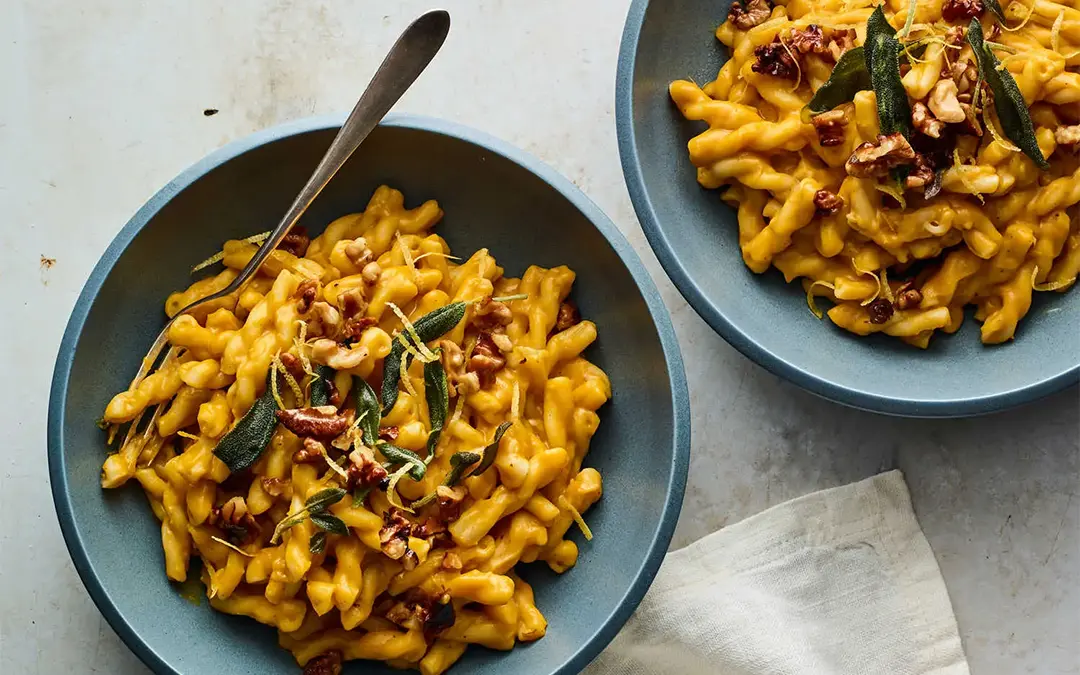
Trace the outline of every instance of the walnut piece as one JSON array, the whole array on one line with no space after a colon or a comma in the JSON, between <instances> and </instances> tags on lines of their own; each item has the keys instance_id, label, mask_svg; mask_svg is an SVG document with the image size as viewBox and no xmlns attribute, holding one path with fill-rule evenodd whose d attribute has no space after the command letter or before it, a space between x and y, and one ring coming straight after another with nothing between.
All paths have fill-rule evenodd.
<instances>
[{"instance_id":1,"label":"walnut piece","mask_svg":"<svg viewBox=\"0 0 1080 675\"><path fill-rule=\"evenodd\" d=\"M468 372L477 374L482 388L491 382L495 373L505 367L506 359L501 352L489 333L484 332L479 334L476 345L470 358L467 367Z\"/></svg>"},{"instance_id":2,"label":"walnut piece","mask_svg":"<svg viewBox=\"0 0 1080 675\"><path fill-rule=\"evenodd\" d=\"M462 507L466 492L465 488L461 486L451 487L441 485L436 487L436 502L438 506L439 517L445 522L450 522L457 519L461 512Z\"/></svg>"},{"instance_id":3,"label":"walnut piece","mask_svg":"<svg viewBox=\"0 0 1080 675\"><path fill-rule=\"evenodd\" d=\"M928 186L934 179L934 171L922 154L917 153L913 164L912 169L906 177L904 183L904 187L909 189Z\"/></svg>"},{"instance_id":4,"label":"walnut piece","mask_svg":"<svg viewBox=\"0 0 1080 675\"><path fill-rule=\"evenodd\" d=\"M944 38L947 44L957 46L961 46L965 41L966 29L962 26L951 26L946 32Z\"/></svg>"},{"instance_id":5,"label":"walnut piece","mask_svg":"<svg viewBox=\"0 0 1080 675\"><path fill-rule=\"evenodd\" d=\"M488 295L476 305L472 322L480 331L493 331L510 324L513 320L513 315L508 305L502 302L494 301Z\"/></svg>"},{"instance_id":6,"label":"walnut piece","mask_svg":"<svg viewBox=\"0 0 1080 675\"><path fill-rule=\"evenodd\" d=\"M884 298L878 298L869 304L867 308L869 315L869 320L871 324L880 325L885 323L893 316L893 306L891 302Z\"/></svg>"},{"instance_id":7,"label":"walnut piece","mask_svg":"<svg viewBox=\"0 0 1080 675\"><path fill-rule=\"evenodd\" d=\"M350 242L345 246L344 251L345 256L355 265L361 268L373 259L373 253L368 246L366 239L362 237L358 238Z\"/></svg>"},{"instance_id":8,"label":"walnut piece","mask_svg":"<svg viewBox=\"0 0 1080 675\"><path fill-rule=\"evenodd\" d=\"M966 115L957 98L958 89L956 82L950 79L942 79L937 82L931 91L928 100L928 106L938 120L947 123L957 123L965 121Z\"/></svg>"},{"instance_id":9,"label":"walnut piece","mask_svg":"<svg viewBox=\"0 0 1080 675\"><path fill-rule=\"evenodd\" d=\"M961 22L966 23L972 19L982 15L984 11L982 0L944 0L942 7L942 17L946 22L953 23Z\"/></svg>"},{"instance_id":10,"label":"walnut piece","mask_svg":"<svg viewBox=\"0 0 1080 675\"><path fill-rule=\"evenodd\" d=\"M282 364L291 375L298 380L303 378L305 374L302 363L298 356L290 352L283 352L278 355Z\"/></svg>"},{"instance_id":11,"label":"walnut piece","mask_svg":"<svg viewBox=\"0 0 1080 675\"><path fill-rule=\"evenodd\" d=\"M350 464L347 470L346 489L351 490L357 487L375 487L389 476L384 467L376 461L372 452L366 448L356 448L348 455Z\"/></svg>"},{"instance_id":12,"label":"walnut piece","mask_svg":"<svg viewBox=\"0 0 1080 675\"><path fill-rule=\"evenodd\" d=\"M845 128L848 122L846 111L842 109L838 109L822 113L813 117L812 121L818 136L820 144L824 147L836 146L842 144L845 138Z\"/></svg>"},{"instance_id":13,"label":"walnut piece","mask_svg":"<svg viewBox=\"0 0 1080 675\"><path fill-rule=\"evenodd\" d=\"M1080 124L1074 125L1064 126L1058 127L1055 131L1055 140L1059 146L1064 146L1075 151L1080 145Z\"/></svg>"},{"instance_id":14,"label":"walnut piece","mask_svg":"<svg viewBox=\"0 0 1080 675\"><path fill-rule=\"evenodd\" d=\"M825 38L821 28L815 24L811 24L803 29L794 29L790 32L787 42L793 51L801 54L816 53L822 53L825 49Z\"/></svg>"},{"instance_id":15,"label":"walnut piece","mask_svg":"<svg viewBox=\"0 0 1080 675\"><path fill-rule=\"evenodd\" d=\"M464 355L459 345L450 340L439 340L438 346L442 352L440 358L447 376L448 386L451 396L463 396L480 391L480 382L479 375L475 372L467 372Z\"/></svg>"},{"instance_id":16,"label":"walnut piece","mask_svg":"<svg viewBox=\"0 0 1080 675\"><path fill-rule=\"evenodd\" d=\"M378 262L373 261L366 264L361 271L361 275L364 282L369 285L373 285L377 283L382 272L382 269Z\"/></svg>"},{"instance_id":17,"label":"walnut piece","mask_svg":"<svg viewBox=\"0 0 1080 675\"><path fill-rule=\"evenodd\" d=\"M294 293L294 297L299 299L297 306L298 312L303 315L309 312L319 290L319 284L318 280L308 279L301 282Z\"/></svg>"},{"instance_id":18,"label":"walnut piece","mask_svg":"<svg viewBox=\"0 0 1080 675\"><path fill-rule=\"evenodd\" d=\"M368 305L361 288L355 287L347 290L339 294L337 302L343 316L347 319L362 316L367 309Z\"/></svg>"},{"instance_id":19,"label":"walnut piece","mask_svg":"<svg viewBox=\"0 0 1080 675\"><path fill-rule=\"evenodd\" d=\"M921 292L917 289L910 285L907 285L898 292L896 296L896 301L895 305L897 309L902 310L912 309L919 306L922 300Z\"/></svg>"},{"instance_id":20,"label":"walnut piece","mask_svg":"<svg viewBox=\"0 0 1080 675\"><path fill-rule=\"evenodd\" d=\"M754 72L781 78L793 80L797 79L799 70L796 62L786 48L778 40L774 42L758 46L754 51L756 59L751 67Z\"/></svg>"},{"instance_id":21,"label":"walnut piece","mask_svg":"<svg viewBox=\"0 0 1080 675\"><path fill-rule=\"evenodd\" d=\"M365 330L377 324L377 320L372 317L354 317L346 320L338 337L345 343L350 344L359 340Z\"/></svg>"},{"instance_id":22,"label":"walnut piece","mask_svg":"<svg viewBox=\"0 0 1080 675\"><path fill-rule=\"evenodd\" d=\"M555 327L555 332L560 332L569 328L575 325L581 321L581 317L577 307L571 300L561 303L557 316Z\"/></svg>"},{"instance_id":23,"label":"walnut piece","mask_svg":"<svg viewBox=\"0 0 1080 675\"><path fill-rule=\"evenodd\" d=\"M839 211L844 202L842 198L829 190L821 189L816 192L813 201L816 208L816 215L821 216L829 216L834 214Z\"/></svg>"},{"instance_id":24,"label":"walnut piece","mask_svg":"<svg viewBox=\"0 0 1080 675\"><path fill-rule=\"evenodd\" d=\"M257 522L248 509L244 498L236 495L220 506L212 509L208 517L209 524L222 530L225 535L225 539L234 544L243 545L252 542L260 530Z\"/></svg>"},{"instance_id":25,"label":"walnut piece","mask_svg":"<svg viewBox=\"0 0 1080 675\"><path fill-rule=\"evenodd\" d=\"M303 671L303 675L340 675L342 671L342 653L337 650L332 650L309 660Z\"/></svg>"},{"instance_id":26,"label":"walnut piece","mask_svg":"<svg viewBox=\"0 0 1080 675\"><path fill-rule=\"evenodd\" d=\"M941 132L945 125L943 122L935 118L927 106L921 102L915 102L912 107L912 122L917 131L929 137L936 139L940 137Z\"/></svg>"},{"instance_id":27,"label":"walnut piece","mask_svg":"<svg viewBox=\"0 0 1080 675\"><path fill-rule=\"evenodd\" d=\"M384 515L384 525L379 532L380 548L386 556L394 560L405 559L405 567L409 567L408 560L411 556L415 561L416 555L408 546L408 539L413 526L400 509L392 507Z\"/></svg>"},{"instance_id":28,"label":"walnut piece","mask_svg":"<svg viewBox=\"0 0 1080 675\"><path fill-rule=\"evenodd\" d=\"M289 479L265 477L261 479L263 491L269 495L276 498L284 495L290 486Z\"/></svg>"},{"instance_id":29,"label":"walnut piece","mask_svg":"<svg viewBox=\"0 0 1080 675\"><path fill-rule=\"evenodd\" d=\"M301 437L311 437L321 439L332 439L345 431L350 426L349 418L345 415L339 414L335 406L320 406L318 407L277 410L276 415L279 422L288 430Z\"/></svg>"},{"instance_id":30,"label":"walnut piece","mask_svg":"<svg viewBox=\"0 0 1080 675\"><path fill-rule=\"evenodd\" d=\"M845 164L846 171L850 175L862 178L880 176L885 175L892 167L912 163L917 155L902 134L896 132L888 135L879 135L875 142L864 142L856 148Z\"/></svg>"},{"instance_id":31,"label":"walnut piece","mask_svg":"<svg viewBox=\"0 0 1080 675\"><path fill-rule=\"evenodd\" d=\"M325 445L320 441L314 438L309 437L304 439L302 447L295 452L292 457L293 464L317 464L324 461L324 457Z\"/></svg>"},{"instance_id":32,"label":"walnut piece","mask_svg":"<svg viewBox=\"0 0 1080 675\"><path fill-rule=\"evenodd\" d=\"M739 30L748 30L766 21L771 13L771 7L767 0L750 0L746 2L735 0L730 8L727 19Z\"/></svg>"},{"instance_id":33,"label":"walnut piece","mask_svg":"<svg viewBox=\"0 0 1080 675\"><path fill-rule=\"evenodd\" d=\"M335 339L341 328L342 320L341 315L336 308L324 301L316 301L309 306L311 318L308 322L308 334L314 337L321 336Z\"/></svg>"},{"instance_id":34,"label":"walnut piece","mask_svg":"<svg viewBox=\"0 0 1080 675\"><path fill-rule=\"evenodd\" d=\"M306 230L303 226L294 226L278 246L278 249L288 252L297 257L303 257L310 243L310 239Z\"/></svg>"},{"instance_id":35,"label":"walnut piece","mask_svg":"<svg viewBox=\"0 0 1080 675\"><path fill-rule=\"evenodd\" d=\"M358 344L349 346L343 345L331 339L321 338L312 343L312 360L323 365L327 365L336 370L349 370L358 366L368 357L368 348Z\"/></svg>"}]
</instances>

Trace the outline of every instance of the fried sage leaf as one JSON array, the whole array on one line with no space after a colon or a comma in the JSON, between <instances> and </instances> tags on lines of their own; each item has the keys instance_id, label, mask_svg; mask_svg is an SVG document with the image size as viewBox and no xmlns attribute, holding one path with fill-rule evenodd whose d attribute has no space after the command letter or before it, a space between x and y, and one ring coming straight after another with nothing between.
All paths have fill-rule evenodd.
<instances>
[{"instance_id":1,"label":"fried sage leaf","mask_svg":"<svg viewBox=\"0 0 1080 675\"><path fill-rule=\"evenodd\" d=\"M427 466L421 458L412 451L384 442L380 442L376 447L386 458L391 464L400 465L412 465L408 475L415 481L419 481L423 479L426 473Z\"/></svg>"},{"instance_id":2,"label":"fried sage leaf","mask_svg":"<svg viewBox=\"0 0 1080 675\"><path fill-rule=\"evenodd\" d=\"M859 46L844 52L835 66L829 78L815 93L808 106L811 113L816 115L831 110L844 103L851 102L859 91L871 89L871 83L863 48Z\"/></svg>"},{"instance_id":3,"label":"fried sage leaf","mask_svg":"<svg viewBox=\"0 0 1080 675\"><path fill-rule=\"evenodd\" d=\"M312 535L309 541L309 549L312 554L322 554L325 550L327 539L327 533L324 531L319 531Z\"/></svg>"},{"instance_id":4,"label":"fried sage leaf","mask_svg":"<svg viewBox=\"0 0 1080 675\"><path fill-rule=\"evenodd\" d=\"M865 57L871 84L876 96L880 130L881 134L886 135L898 132L909 138L911 132L911 112L906 91L903 85L899 69L899 55L901 46L895 35L895 30L889 24L879 4L867 21L867 35L865 45Z\"/></svg>"},{"instance_id":5,"label":"fried sage leaf","mask_svg":"<svg viewBox=\"0 0 1080 675\"><path fill-rule=\"evenodd\" d=\"M312 379L310 393L311 407L318 407L330 404L330 391L336 372L334 369L324 365L319 365L315 370L315 374L319 377Z\"/></svg>"},{"instance_id":6,"label":"fried sage leaf","mask_svg":"<svg viewBox=\"0 0 1080 675\"><path fill-rule=\"evenodd\" d=\"M486 446L483 453L483 457L480 463L469 475L476 476L481 474L491 467L495 460L498 451L498 447L504 434L512 426L512 422L507 421L500 424L495 432L493 440L490 444Z\"/></svg>"},{"instance_id":7,"label":"fried sage leaf","mask_svg":"<svg viewBox=\"0 0 1080 675\"><path fill-rule=\"evenodd\" d=\"M1049 170L1049 165L1038 145L1032 121L1024 98L1011 74L1005 69L998 69L999 61L990 48L985 44L982 25L977 18L972 20L966 32L967 39L977 60L981 78L988 84L993 94L994 106L1004 134L1043 170Z\"/></svg>"},{"instance_id":8,"label":"fried sage leaf","mask_svg":"<svg viewBox=\"0 0 1080 675\"><path fill-rule=\"evenodd\" d=\"M317 527L329 533L345 536L349 534L348 526L338 517L326 513L320 512L318 513L310 513L309 518Z\"/></svg>"},{"instance_id":9,"label":"fried sage leaf","mask_svg":"<svg viewBox=\"0 0 1080 675\"><path fill-rule=\"evenodd\" d=\"M445 476L441 485L447 487L453 487L465 477L463 474L466 469L482 460L482 456L478 453L467 451L454 453L450 458L450 469ZM416 501L411 505L414 510L420 509L433 501L437 498L437 491L433 491L422 498Z\"/></svg>"},{"instance_id":10,"label":"fried sage leaf","mask_svg":"<svg viewBox=\"0 0 1080 675\"><path fill-rule=\"evenodd\" d=\"M428 457L433 456L448 415L449 402L448 385L445 371L440 361L435 361L424 364L425 388L425 395L429 411L430 429L427 444Z\"/></svg>"},{"instance_id":11,"label":"fried sage leaf","mask_svg":"<svg viewBox=\"0 0 1080 675\"><path fill-rule=\"evenodd\" d=\"M320 513L330 506L338 502L347 494L346 491L340 488L325 488L310 496L305 502L305 509L310 513Z\"/></svg>"},{"instance_id":12,"label":"fried sage leaf","mask_svg":"<svg viewBox=\"0 0 1080 675\"><path fill-rule=\"evenodd\" d=\"M360 427L364 444L373 448L378 441L380 422L382 414L379 402L372 387L362 378L354 375L352 389L354 393L356 415L360 422Z\"/></svg>"},{"instance_id":13,"label":"fried sage leaf","mask_svg":"<svg viewBox=\"0 0 1080 675\"><path fill-rule=\"evenodd\" d=\"M277 406L270 383L275 371L272 367L267 375L267 386L264 392L252 405L248 411L225 436L221 438L214 450L214 454L235 474L249 467L257 461L267 446L277 424L276 410Z\"/></svg>"},{"instance_id":14,"label":"fried sage leaf","mask_svg":"<svg viewBox=\"0 0 1080 675\"><path fill-rule=\"evenodd\" d=\"M984 6L992 12L998 19L1002 26L1006 26L1006 21L1003 9L997 0L983 0Z\"/></svg>"},{"instance_id":15,"label":"fried sage leaf","mask_svg":"<svg viewBox=\"0 0 1080 675\"><path fill-rule=\"evenodd\" d=\"M422 342L428 342L437 339L451 330L464 318L468 305L464 302L455 302L426 314L413 324L415 331ZM402 360L406 350L398 338L392 342L391 350L384 361L382 397L383 415L387 414L396 402L398 395L398 385L401 376Z\"/></svg>"}]
</instances>

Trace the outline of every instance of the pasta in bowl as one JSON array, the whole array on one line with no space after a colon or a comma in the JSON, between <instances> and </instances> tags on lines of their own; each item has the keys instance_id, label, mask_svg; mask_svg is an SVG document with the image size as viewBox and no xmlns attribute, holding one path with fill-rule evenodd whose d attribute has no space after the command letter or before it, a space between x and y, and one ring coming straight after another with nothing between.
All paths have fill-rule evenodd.
<instances>
[{"instance_id":1,"label":"pasta in bowl","mask_svg":"<svg viewBox=\"0 0 1080 675\"><path fill-rule=\"evenodd\" d=\"M543 637L547 626L529 584L514 573L516 563L542 561L558 573L574 566L579 549L565 534L574 522L592 539L582 515L602 496L602 476L582 464L600 420L596 411L612 396L608 375L580 355L598 336L568 298L575 275L569 268L528 268L521 279L509 278L484 248L462 262L432 230L443 214L434 200L406 210L401 192L382 185L361 213L340 217L313 240L302 229L292 232L245 289L173 322L168 333L169 351L157 372L110 400L102 420L120 447L104 462L102 486L115 489L133 478L140 483L160 521L166 573L173 582L187 581L190 557L198 557L212 607L271 625L308 675L339 670L343 659L379 659L435 675L445 672L472 643L500 650ZM166 299L167 315L228 285L255 254L258 238L227 241L220 255L225 269Z\"/></svg>"},{"instance_id":2,"label":"pasta in bowl","mask_svg":"<svg viewBox=\"0 0 1080 675\"><path fill-rule=\"evenodd\" d=\"M871 2L812 0L773 4L765 0L734 2L716 37L733 51L716 79L703 87L684 80L672 82L669 93L686 119L706 121L710 128L688 144L701 186L727 189L723 198L737 207L742 258L754 273L774 267L789 281L802 278L812 312L821 316L812 299L819 294L836 303L827 313L834 324L860 335L882 332L924 349L936 330L953 333L962 325L965 305L975 304L983 344L1012 340L1035 291L1064 291L1073 286L1080 268L1080 175L1076 152L1080 145L1079 75L1076 71L1078 11L1051 1L1008 4L1009 17L1024 12L1022 21L1011 21L994 0L899 1L876 7Z\"/></svg>"},{"instance_id":3,"label":"pasta in bowl","mask_svg":"<svg viewBox=\"0 0 1080 675\"><path fill-rule=\"evenodd\" d=\"M163 298L167 315L223 283L250 257L264 228L340 126L340 119L309 119L232 144L183 175L141 210L100 263L75 311L58 361L50 412L50 468L58 514L77 569L107 620L154 672L390 672L406 666L424 672L577 672L611 639L646 589L666 549L681 499L688 449L685 390L673 334L641 265L598 210L553 171L493 139L444 122L401 117L381 123L300 221L311 237L291 237L243 292L173 323L168 362L131 391L124 385L159 326ZM110 432L92 428L105 404L104 425L118 424L108 458L99 453ZM215 252L220 251L191 283L191 263Z\"/></svg>"}]
</instances>

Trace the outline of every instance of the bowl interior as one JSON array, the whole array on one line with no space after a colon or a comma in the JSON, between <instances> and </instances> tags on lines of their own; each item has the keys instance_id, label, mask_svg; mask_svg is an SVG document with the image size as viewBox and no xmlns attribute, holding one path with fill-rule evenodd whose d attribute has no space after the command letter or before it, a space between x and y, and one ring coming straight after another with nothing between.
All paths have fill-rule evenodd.
<instances>
[{"instance_id":1,"label":"bowl interior","mask_svg":"<svg viewBox=\"0 0 1080 675\"><path fill-rule=\"evenodd\" d=\"M986 412L1025 402L1076 382L1080 359L1080 292L1039 293L1011 344L987 347L980 344L978 324L969 316L957 335L936 334L928 350L918 350L885 336L857 337L813 316L808 310L800 284L786 284L778 270L755 276L741 263L735 211L721 201L718 191L700 188L688 158L686 142L704 129L704 123L685 121L670 100L666 87L674 79L691 79L701 84L714 80L728 50L714 37L714 29L723 21L730 3L707 0L672 0L662 3L637 0L630 10L620 55L617 94L617 113L623 168L638 216L659 259L685 297L712 327L743 353L773 371L821 395L857 407L904 415L949 416Z\"/></svg>"},{"instance_id":2,"label":"bowl interior","mask_svg":"<svg viewBox=\"0 0 1080 675\"><path fill-rule=\"evenodd\" d=\"M374 189L383 182L404 191L409 206L435 197L447 213L436 229L460 256L487 246L509 274L518 275L530 264L571 266L578 274L572 297L600 329L600 338L587 355L610 374L615 397L601 412L602 422L586 463L601 470L606 494L587 516L596 538L581 545L580 564L562 577L534 564L523 575L535 585L538 604L550 623L546 638L504 654L473 647L455 669L456 673L577 672L616 632L643 594L666 548L681 502L688 452L686 389L670 323L647 276L627 245L592 204L563 180L577 206L545 180L486 145L476 145L453 134L424 130L407 120L378 127L304 216L303 223L315 234L337 216L363 209ZM50 450L57 507L77 566L106 617L142 658L162 672L255 674L300 672L289 654L277 647L275 632L248 619L221 615L202 602L186 601L164 575L159 528L137 483L106 493L98 485L104 438L93 425L112 393L124 388L163 322L162 301L169 292L190 283L189 266L215 252L222 241L272 228L329 144L337 127L312 123L290 136L277 129L227 148L190 170L153 199L119 236L96 269L73 316L57 366L50 423ZM348 665L346 673L398 672L367 662ZM615 239L611 243L580 209L590 213ZM625 265L613 245L630 256Z\"/></svg>"}]
</instances>

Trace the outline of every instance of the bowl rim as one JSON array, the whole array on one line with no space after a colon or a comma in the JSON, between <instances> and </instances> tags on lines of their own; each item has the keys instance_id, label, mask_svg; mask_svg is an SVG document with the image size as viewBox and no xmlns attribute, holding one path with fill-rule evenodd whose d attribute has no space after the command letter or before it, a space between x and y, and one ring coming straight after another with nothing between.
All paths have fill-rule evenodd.
<instances>
[{"instance_id":1,"label":"bowl rim","mask_svg":"<svg viewBox=\"0 0 1080 675\"><path fill-rule=\"evenodd\" d=\"M690 457L690 410L687 383L678 342L669 314L653 281L624 235L593 201L566 178L540 160L492 135L457 123L426 116L390 113L379 125L426 131L462 140L510 160L548 183L577 208L608 242L632 276L655 324L665 359L671 394L673 425L671 476L658 528L653 534L644 558L612 613L601 622L580 646L552 675L568 675L579 672L611 641L637 607L659 569L675 529L684 495ZM345 119L345 114L327 114L287 122L232 141L193 164L153 195L118 232L95 266L78 297L66 326L54 367L48 408L47 453L52 496L65 542L79 576L99 610L127 646L156 674L182 675L166 661L129 625L104 589L73 519L74 510L66 476L63 447L64 407L75 349L91 306L118 258L141 230L173 197L215 168L240 155L268 143L307 132L339 128Z\"/></svg>"},{"instance_id":2,"label":"bowl rim","mask_svg":"<svg viewBox=\"0 0 1080 675\"><path fill-rule=\"evenodd\" d=\"M639 156L633 118L633 85L638 46L649 0L633 0L628 13L621 40L616 74L615 107L617 138L624 178L636 213L646 237L662 266L684 298L715 332L745 356L770 372L826 399L858 409L904 417L935 418L965 417L1001 411L1031 402L1080 382L1080 363L1051 377L1019 387L989 395L926 401L910 398L886 396L838 383L820 376L768 350L724 315L709 299L685 268L672 247L646 189Z\"/></svg>"}]
</instances>

